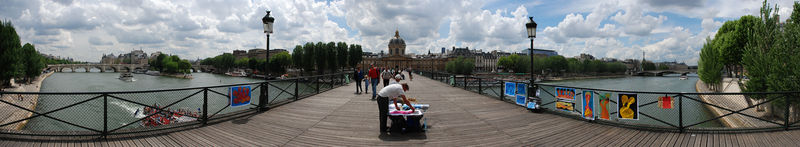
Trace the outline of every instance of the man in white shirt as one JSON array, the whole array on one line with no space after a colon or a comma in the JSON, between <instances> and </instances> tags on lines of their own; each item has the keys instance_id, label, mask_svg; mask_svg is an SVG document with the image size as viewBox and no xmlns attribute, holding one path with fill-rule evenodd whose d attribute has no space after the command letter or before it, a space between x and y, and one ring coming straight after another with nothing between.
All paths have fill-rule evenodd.
<instances>
[{"instance_id":1,"label":"man in white shirt","mask_svg":"<svg viewBox=\"0 0 800 147\"><path fill-rule=\"evenodd\" d=\"M400 81L402 77L400 75L396 75L394 78L394 80L392 80L388 83L391 84L399 84Z\"/></svg>"},{"instance_id":2,"label":"man in white shirt","mask_svg":"<svg viewBox=\"0 0 800 147\"><path fill-rule=\"evenodd\" d=\"M383 85L384 87L388 86L390 81L394 74L391 73L389 69L384 70L381 74L381 76L383 80Z\"/></svg>"},{"instance_id":3,"label":"man in white shirt","mask_svg":"<svg viewBox=\"0 0 800 147\"><path fill-rule=\"evenodd\" d=\"M377 101L379 109L379 118L380 122L379 127L381 132L386 132L388 128L386 125L389 111L388 113L389 98L395 99L394 106L399 110L400 107L397 106L397 102L396 98L402 98L403 102L409 106L411 106L410 102L407 99L404 92L409 90L408 84L404 83L401 84L392 84L387 86L380 90L378 94L378 99ZM413 113L415 111L415 107L411 107Z\"/></svg>"}]
</instances>

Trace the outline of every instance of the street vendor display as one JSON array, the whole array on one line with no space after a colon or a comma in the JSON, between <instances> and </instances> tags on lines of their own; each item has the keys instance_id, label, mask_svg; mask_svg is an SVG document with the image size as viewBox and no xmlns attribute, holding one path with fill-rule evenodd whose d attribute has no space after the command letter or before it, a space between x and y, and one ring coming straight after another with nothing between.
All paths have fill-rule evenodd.
<instances>
[{"instance_id":1,"label":"street vendor display","mask_svg":"<svg viewBox=\"0 0 800 147\"><path fill-rule=\"evenodd\" d=\"M379 109L379 122L380 120L379 129L382 133L388 131L386 124L389 112L389 99L391 98L394 102L395 110L399 110L399 106L397 104L397 98L402 98L402 102L407 105L412 106L408 99L407 99L404 92L409 90L409 86L405 83L400 84L392 84L382 88L378 94L378 99L377 101ZM417 109L413 107L409 107L412 114Z\"/></svg>"}]
</instances>

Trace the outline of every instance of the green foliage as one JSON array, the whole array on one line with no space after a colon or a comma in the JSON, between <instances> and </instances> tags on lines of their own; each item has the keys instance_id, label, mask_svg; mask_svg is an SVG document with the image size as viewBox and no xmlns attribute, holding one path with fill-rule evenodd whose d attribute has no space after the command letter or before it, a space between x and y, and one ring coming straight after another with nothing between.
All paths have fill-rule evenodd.
<instances>
[{"instance_id":1,"label":"green foliage","mask_svg":"<svg viewBox=\"0 0 800 147\"><path fill-rule=\"evenodd\" d=\"M250 67L249 63L250 65L250 59L246 57L244 58L238 59L234 61L234 67L239 68L248 68Z\"/></svg>"},{"instance_id":2,"label":"green foliage","mask_svg":"<svg viewBox=\"0 0 800 147\"><path fill-rule=\"evenodd\" d=\"M21 50L22 54L22 62L26 65L24 71L24 77L28 80L26 81L30 82L37 77L42 73L42 69L46 67L45 66L44 61L43 61L41 56L38 51L36 51L35 47L29 43L26 43L22 48Z\"/></svg>"},{"instance_id":3,"label":"green foliage","mask_svg":"<svg viewBox=\"0 0 800 147\"><path fill-rule=\"evenodd\" d=\"M270 72L277 73L281 74L286 72L286 67L290 65L292 61L292 56L290 55L286 52L281 52L271 57L269 61L270 71Z\"/></svg>"},{"instance_id":4,"label":"green foliage","mask_svg":"<svg viewBox=\"0 0 800 147\"><path fill-rule=\"evenodd\" d=\"M459 57L454 60L446 62L446 68L445 68L447 72L457 74L465 74L467 75L472 74L475 65L474 64L474 60L472 59L461 57Z\"/></svg>"},{"instance_id":5,"label":"green foliage","mask_svg":"<svg viewBox=\"0 0 800 147\"><path fill-rule=\"evenodd\" d=\"M719 50L715 48L714 43L709 37L704 45L701 49L700 58L698 61L698 74L701 80L708 85L713 88L721 82L721 77L723 65L721 61L720 62Z\"/></svg>"},{"instance_id":6,"label":"green foliage","mask_svg":"<svg viewBox=\"0 0 800 147\"><path fill-rule=\"evenodd\" d=\"M642 64L644 70L654 70L656 69L656 65L652 62L644 60L643 62L643 66ZM717 53L716 51L715 53Z\"/></svg>"},{"instance_id":7,"label":"green foliage","mask_svg":"<svg viewBox=\"0 0 800 147\"><path fill-rule=\"evenodd\" d=\"M363 52L361 46L361 45L350 44L348 51L348 66L353 67L354 67L363 60L363 55L362 57Z\"/></svg>"},{"instance_id":8,"label":"green foliage","mask_svg":"<svg viewBox=\"0 0 800 147\"><path fill-rule=\"evenodd\" d=\"M670 67L664 64L660 64L658 67L658 70L668 70L669 68Z\"/></svg>"},{"instance_id":9,"label":"green foliage","mask_svg":"<svg viewBox=\"0 0 800 147\"><path fill-rule=\"evenodd\" d=\"M511 54L513 55L502 57L501 56L498 60L498 65L501 66L507 70L510 70L517 73L524 73L529 71L530 65L530 58L527 56L520 56L515 54Z\"/></svg>"},{"instance_id":10,"label":"green foliage","mask_svg":"<svg viewBox=\"0 0 800 147\"><path fill-rule=\"evenodd\" d=\"M19 54L19 52L21 45L18 35L13 25L10 21L2 21L0 24L0 64L0 82L0 86L9 84L9 80L21 74L20 69L23 68Z\"/></svg>"},{"instance_id":11,"label":"green foliage","mask_svg":"<svg viewBox=\"0 0 800 147\"><path fill-rule=\"evenodd\" d=\"M291 55L293 60L293 65L297 68L302 68L301 66L307 61L303 61L303 59L305 59L303 55L304 49L303 51L303 46L299 45L296 45L296 46L293 50Z\"/></svg>"}]
</instances>

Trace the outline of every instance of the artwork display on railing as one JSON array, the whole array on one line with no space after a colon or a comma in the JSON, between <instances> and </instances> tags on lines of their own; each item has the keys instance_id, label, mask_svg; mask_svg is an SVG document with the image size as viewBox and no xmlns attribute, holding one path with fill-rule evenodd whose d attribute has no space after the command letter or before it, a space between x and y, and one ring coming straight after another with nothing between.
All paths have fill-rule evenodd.
<instances>
[{"instance_id":1,"label":"artwork display on railing","mask_svg":"<svg viewBox=\"0 0 800 147\"><path fill-rule=\"evenodd\" d=\"M546 112L581 116L573 118L588 119L595 119L590 122L641 129L676 132L702 132L706 133L725 132L747 132L789 130L800 129L800 114L795 108L800 105L795 99L799 98L800 91L767 92L722 93L643 91L637 91L626 89L601 89L585 87L572 87L565 85L560 85L541 83L530 85L529 83L500 80L495 77L482 77L468 76L455 81L457 88L472 89L476 89L479 94L484 95L514 104L518 103L515 96L509 99L510 93L519 94L518 84L522 83L529 87L525 92L532 92L531 98L536 100L528 99L523 107L538 107ZM435 79L445 79L453 74L430 72L422 72L424 76L430 76ZM482 81L484 84L465 84L469 81ZM743 101L752 98L752 104ZM510 84L514 84L513 93Z\"/></svg>"},{"instance_id":2,"label":"artwork display on railing","mask_svg":"<svg viewBox=\"0 0 800 147\"><path fill-rule=\"evenodd\" d=\"M617 106L618 110L618 118L623 119L639 120L638 119L639 114L639 110L638 99L637 94L623 93L619 93L617 102L618 102Z\"/></svg>"},{"instance_id":3,"label":"artwork display on railing","mask_svg":"<svg viewBox=\"0 0 800 147\"><path fill-rule=\"evenodd\" d=\"M515 95L516 86L514 82L505 82L505 89L504 87L505 91L504 94L507 96L514 97Z\"/></svg>"},{"instance_id":4,"label":"artwork display on railing","mask_svg":"<svg viewBox=\"0 0 800 147\"><path fill-rule=\"evenodd\" d=\"M610 99L611 94L609 93L602 93L600 94L599 95L599 107L600 109L599 118L606 120L609 120L610 118L610 113L608 110Z\"/></svg>"},{"instance_id":5,"label":"artwork display on railing","mask_svg":"<svg viewBox=\"0 0 800 147\"><path fill-rule=\"evenodd\" d=\"M231 107L235 107L244 106L250 104L250 100L251 96L250 93L251 89L249 85L245 85L243 86L233 86L229 88L229 91L230 99L229 103Z\"/></svg>"},{"instance_id":6,"label":"artwork display on railing","mask_svg":"<svg viewBox=\"0 0 800 147\"><path fill-rule=\"evenodd\" d=\"M586 119L590 120L594 120L594 95L593 91L583 91L582 103L582 107L583 111L582 112L582 116Z\"/></svg>"}]
</instances>

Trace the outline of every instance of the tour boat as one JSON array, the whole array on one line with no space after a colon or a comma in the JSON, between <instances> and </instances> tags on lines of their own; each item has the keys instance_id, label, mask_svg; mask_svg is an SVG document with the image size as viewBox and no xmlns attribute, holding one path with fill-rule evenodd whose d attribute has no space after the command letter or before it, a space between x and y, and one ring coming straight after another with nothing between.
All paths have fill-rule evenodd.
<instances>
[{"instance_id":1,"label":"tour boat","mask_svg":"<svg viewBox=\"0 0 800 147\"><path fill-rule=\"evenodd\" d=\"M185 122L196 121L199 116L199 112L192 112L184 109L172 110L166 108L162 108L156 105L150 107L144 107L142 113L142 117L146 117L141 122L141 126L146 127L150 127L163 125L167 125L175 123L180 123ZM139 109L133 114L135 118L139 113ZM165 109L159 113L158 109L153 109L155 108Z\"/></svg>"},{"instance_id":2,"label":"tour boat","mask_svg":"<svg viewBox=\"0 0 800 147\"><path fill-rule=\"evenodd\" d=\"M156 76L160 76L160 72L158 71L147 71L146 73L147 75Z\"/></svg>"},{"instance_id":3,"label":"tour boat","mask_svg":"<svg viewBox=\"0 0 800 147\"><path fill-rule=\"evenodd\" d=\"M247 76L245 72L240 70L235 70L235 71L224 73L227 75L235 77L245 77Z\"/></svg>"},{"instance_id":4,"label":"tour boat","mask_svg":"<svg viewBox=\"0 0 800 147\"><path fill-rule=\"evenodd\" d=\"M123 81L130 82L135 81L135 79L134 79L132 74L129 72L124 72L120 74L119 79Z\"/></svg>"}]
</instances>

